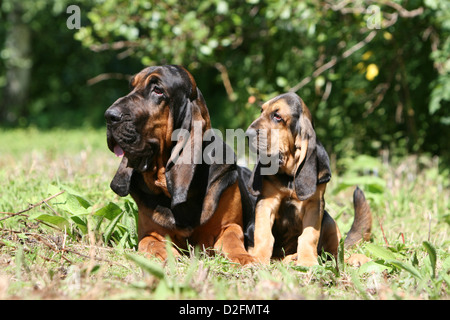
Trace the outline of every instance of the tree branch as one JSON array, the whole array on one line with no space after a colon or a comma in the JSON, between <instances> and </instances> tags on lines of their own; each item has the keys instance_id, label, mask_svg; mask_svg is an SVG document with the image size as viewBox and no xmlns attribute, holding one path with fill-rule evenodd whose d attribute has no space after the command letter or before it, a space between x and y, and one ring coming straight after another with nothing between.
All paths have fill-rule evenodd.
<instances>
[{"instance_id":1,"label":"tree branch","mask_svg":"<svg viewBox=\"0 0 450 320\"><path fill-rule=\"evenodd\" d=\"M288 90L291 92L295 92L299 90L311 81L312 79L317 77L324 72L334 66L340 61L347 58L357 51L359 50L372 41L377 33L378 32L374 30L369 33L365 38L347 50L338 58L334 57L328 62L324 64L313 72L312 75L305 78L293 87Z\"/></svg>"},{"instance_id":2,"label":"tree branch","mask_svg":"<svg viewBox=\"0 0 450 320\"><path fill-rule=\"evenodd\" d=\"M94 44L89 47L91 51L98 52L109 50L120 50L124 48L126 48L137 47L141 45L137 42L129 41L116 41L118 42L108 43L98 44Z\"/></svg>"},{"instance_id":3,"label":"tree branch","mask_svg":"<svg viewBox=\"0 0 450 320\"><path fill-rule=\"evenodd\" d=\"M227 68L221 63L216 63L215 65L216 69L220 72L222 81L226 90L228 97L230 101L235 101L236 99L236 97L230 81Z\"/></svg>"},{"instance_id":4,"label":"tree branch","mask_svg":"<svg viewBox=\"0 0 450 320\"><path fill-rule=\"evenodd\" d=\"M64 193L65 191L63 190L39 202L34 204L30 204L28 208L15 213L5 212L0 212L0 214L5 214L10 215L1 219L0 220L1 221L11 218L18 215L22 215L22 214L31 210L34 208L39 206L60 195Z\"/></svg>"},{"instance_id":5,"label":"tree branch","mask_svg":"<svg viewBox=\"0 0 450 320\"><path fill-rule=\"evenodd\" d=\"M107 80L113 79L120 80L130 80L131 76L129 75L124 74L120 73L102 73L92 78L87 80L87 84L90 86L102 81Z\"/></svg>"}]
</instances>

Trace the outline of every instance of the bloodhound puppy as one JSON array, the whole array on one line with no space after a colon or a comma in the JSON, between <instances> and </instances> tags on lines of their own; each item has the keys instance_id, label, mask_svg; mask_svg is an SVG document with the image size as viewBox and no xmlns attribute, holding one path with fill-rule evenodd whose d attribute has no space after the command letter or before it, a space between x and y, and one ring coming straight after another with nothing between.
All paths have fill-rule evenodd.
<instances>
[{"instance_id":1,"label":"bloodhound puppy","mask_svg":"<svg viewBox=\"0 0 450 320\"><path fill-rule=\"evenodd\" d=\"M265 265L270 262L271 257L284 257L285 262L296 261L296 265L309 266L317 264L318 253L323 249L336 257L341 236L339 229L331 216L324 209L325 205L324 196L326 185L331 177L331 172L328 154L316 136L310 111L300 97L293 93L288 93L276 97L262 105L261 114L248 128L247 133L259 155L265 154L278 160L279 164L278 170L275 174L267 175L261 174L264 166L260 161L255 165L250 182L249 188L258 198L256 206L253 235L249 242L249 252ZM347 247L361 240L362 235L366 239L370 237L371 213L361 189L357 188L354 194L355 218L351 231L347 236L345 246Z\"/></svg>"},{"instance_id":2,"label":"bloodhound puppy","mask_svg":"<svg viewBox=\"0 0 450 320\"><path fill-rule=\"evenodd\" d=\"M208 142L201 138L204 132L211 128L209 113L203 97L192 75L181 66L159 66L145 68L133 77L130 83L131 92L113 103L105 113L107 124L107 141L109 149L122 159L119 167L111 183L112 190L122 197L130 194L138 206L138 250L166 260L167 255L165 242L167 236L179 248L186 249L188 243L205 248L217 249L226 255L231 261L243 264L254 262L254 258L247 253L244 244L243 221L243 210L251 210L251 205L246 204L245 184L242 179L243 174L248 174L234 163L228 164L223 161L216 161L214 155L205 151L209 144L213 142L223 147L224 154L230 152L229 147L212 132ZM189 134L178 139L174 139L173 134L183 130ZM180 253L173 248L175 255Z\"/></svg>"}]
</instances>

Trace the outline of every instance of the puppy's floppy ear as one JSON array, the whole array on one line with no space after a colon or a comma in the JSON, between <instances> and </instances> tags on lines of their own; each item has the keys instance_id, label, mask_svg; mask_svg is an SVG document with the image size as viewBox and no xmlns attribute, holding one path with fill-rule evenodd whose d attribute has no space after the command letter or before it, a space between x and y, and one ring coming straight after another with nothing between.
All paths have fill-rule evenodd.
<instances>
[{"instance_id":1,"label":"puppy's floppy ear","mask_svg":"<svg viewBox=\"0 0 450 320\"><path fill-rule=\"evenodd\" d=\"M331 173L328 154L320 142L316 138L316 134L309 118L304 112L301 113L297 126L297 136L295 140L295 144L297 149L295 153L299 153L299 157L298 161L299 165L296 173L294 179L295 188L297 196L302 201L307 199L312 196L315 192L318 184L325 183L329 181L331 177Z\"/></svg>"},{"instance_id":2,"label":"puppy's floppy ear","mask_svg":"<svg viewBox=\"0 0 450 320\"><path fill-rule=\"evenodd\" d=\"M111 189L117 194L122 197L129 195L131 179L133 172L132 168L127 167L128 159L125 157L123 157L118 169L113 179L110 184Z\"/></svg>"},{"instance_id":3,"label":"puppy's floppy ear","mask_svg":"<svg viewBox=\"0 0 450 320\"><path fill-rule=\"evenodd\" d=\"M330 162L329 157L325 149L319 140L317 140L317 146L318 170L318 179L317 184L320 184L329 182L331 178L331 173Z\"/></svg>"}]
</instances>

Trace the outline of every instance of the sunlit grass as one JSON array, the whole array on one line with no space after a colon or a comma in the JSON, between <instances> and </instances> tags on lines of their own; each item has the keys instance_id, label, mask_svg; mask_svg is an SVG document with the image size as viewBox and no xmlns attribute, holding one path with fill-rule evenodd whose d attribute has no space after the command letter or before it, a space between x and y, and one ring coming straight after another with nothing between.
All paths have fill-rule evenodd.
<instances>
[{"instance_id":1,"label":"sunlit grass","mask_svg":"<svg viewBox=\"0 0 450 320\"><path fill-rule=\"evenodd\" d=\"M69 230L51 228L28 217L41 213L50 215L63 208L58 197L19 216L0 221L0 298L69 299L289 299L449 299L449 255L449 192L448 174L439 170L438 160L425 157L408 157L394 165L378 162L382 169L376 172L383 183L373 178L373 172L342 172L334 175L326 193L327 209L336 220L343 234L349 230L353 218L352 197L353 187L342 188L348 181L360 181L374 213L371 247L362 245L345 253L365 253L378 263L373 267L380 268L388 267L389 271L360 272L358 268L346 265L337 272L333 261L327 261L316 267L307 269L284 265L276 260L269 266L240 268L220 256L210 257L192 247L190 254L163 263L154 259L148 260L162 270L163 274L154 274L138 263L128 259L129 255L139 255L132 249L123 249L117 244L105 243L101 234L92 228L94 212L112 202L125 209L127 199L118 198L108 187L119 161L107 148L104 130L53 130L44 132L29 130L1 130L2 144L0 151L0 178L2 185L0 196L0 212L15 213L50 196L49 191L65 186L91 203L92 214L85 215L89 228L72 238ZM424 245L424 240L436 250L436 276L433 278L429 252ZM389 249L401 263L383 260L383 252L376 248ZM420 282L414 274L402 268L402 264L415 266L422 274ZM7 215L0 214L0 220Z\"/></svg>"}]
</instances>

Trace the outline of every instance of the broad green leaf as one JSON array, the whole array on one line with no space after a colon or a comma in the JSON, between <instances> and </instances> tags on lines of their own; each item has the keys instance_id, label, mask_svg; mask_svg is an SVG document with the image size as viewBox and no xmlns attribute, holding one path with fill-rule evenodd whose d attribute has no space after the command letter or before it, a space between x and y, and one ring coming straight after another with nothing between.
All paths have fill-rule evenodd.
<instances>
[{"instance_id":1,"label":"broad green leaf","mask_svg":"<svg viewBox=\"0 0 450 320\"><path fill-rule=\"evenodd\" d=\"M44 214L38 214L40 215L30 216L30 218L52 224L62 229L65 227L67 228L70 226L70 222L66 219L63 217L58 216L54 215Z\"/></svg>"},{"instance_id":2,"label":"broad green leaf","mask_svg":"<svg viewBox=\"0 0 450 320\"><path fill-rule=\"evenodd\" d=\"M49 186L48 184L47 190L47 194L52 195L56 194L62 191L63 189L61 188L50 184Z\"/></svg>"},{"instance_id":3,"label":"broad green leaf","mask_svg":"<svg viewBox=\"0 0 450 320\"><path fill-rule=\"evenodd\" d=\"M377 258L381 259L385 261L391 260L395 260L396 258L395 254L390 251L389 250L371 243L367 243L365 247L370 253L372 255Z\"/></svg>"},{"instance_id":4,"label":"broad green leaf","mask_svg":"<svg viewBox=\"0 0 450 320\"><path fill-rule=\"evenodd\" d=\"M109 224L106 229L104 233L104 242L107 243L108 243L114 230L116 226L123 214L123 211L122 213L116 216Z\"/></svg>"},{"instance_id":5,"label":"broad green leaf","mask_svg":"<svg viewBox=\"0 0 450 320\"><path fill-rule=\"evenodd\" d=\"M149 273L157 278L161 280L164 279L165 275L164 269L159 265L142 256L137 255L133 254L124 254L127 258L135 263L144 270L144 271Z\"/></svg>"},{"instance_id":6,"label":"broad green leaf","mask_svg":"<svg viewBox=\"0 0 450 320\"><path fill-rule=\"evenodd\" d=\"M122 213L122 209L117 205L111 202L105 206L101 208L94 213L95 216L100 216L105 218L109 220L113 220L118 215L121 213Z\"/></svg>"},{"instance_id":7,"label":"broad green leaf","mask_svg":"<svg viewBox=\"0 0 450 320\"><path fill-rule=\"evenodd\" d=\"M83 214L89 211L83 209L88 209L91 205L83 196L79 195L77 191L70 187L62 185L57 186L49 185L47 189L47 194L55 194L63 190L66 192L58 198L60 203L65 203L65 209L71 213L76 214ZM78 212L80 213L73 213Z\"/></svg>"},{"instance_id":8,"label":"broad green leaf","mask_svg":"<svg viewBox=\"0 0 450 320\"><path fill-rule=\"evenodd\" d=\"M77 226L83 235L86 235L88 232L87 225L86 221L81 218L78 216L76 216L74 215L69 218L73 221L74 221Z\"/></svg>"},{"instance_id":9,"label":"broad green leaf","mask_svg":"<svg viewBox=\"0 0 450 320\"><path fill-rule=\"evenodd\" d=\"M419 280L422 280L422 275L415 267L410 264L401 261L395 260L394 260L387 261L387 262L399 268L403 269L407 271L412 275Z\"/></svg>"},{"instance_id":10,"label":"broad green leaf","mask_svg":"<svg viewBox=\"0 0 450 320\"><path fill-rule=\"evenodd\" d=\"M380 263L379 261L370 261L368 262L363 264L359 269L359 273L360 275L364 273L373 273L371 272L379 273L383 272L385 269L387 272L391 272L392 271L392 267L384 263Z\"/></svg>"},{"instance_id":11,"label":"broad green leaf","mask_svg":"<svg viewBox=\"0 0 450 320\"><path fill-rule=\"evenodd\" d=\"M436 273L435 275L436 269L436 262L437 258L436 254L436 250L432 244L427 241L424 241L423 244L429 255L429 258L432 269L432 274L434 279L436 275Z\"/></svg>"},{"instance_id":12,"label":"broad green leaf","mask_svg":"<svg viewBox=\"0 0 450 320\"><path fill-rule=\"evenodd\" d=\"M78 195L74 194L73 194L77 199L79 203L82 207L86 209L92 206L91 205L91 204L84 198Z\"/></svg>"},{"instance_id":13,"label":"broad green leaf","mask_svg":"<svg viewBox=\"0 0 450 320\"><path fill-rule=\"evenodd\" d=\"M80 197L67 193L66 196L66 201L61 207L65 210L72 214L77 215L82 215L89 214L91 210L87 210L88 207L86 207L87 203L85 200Z\"/></svg>"}]
</instances>

